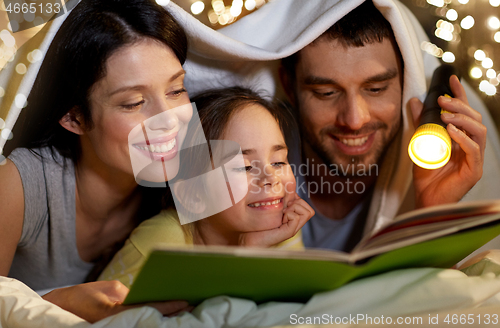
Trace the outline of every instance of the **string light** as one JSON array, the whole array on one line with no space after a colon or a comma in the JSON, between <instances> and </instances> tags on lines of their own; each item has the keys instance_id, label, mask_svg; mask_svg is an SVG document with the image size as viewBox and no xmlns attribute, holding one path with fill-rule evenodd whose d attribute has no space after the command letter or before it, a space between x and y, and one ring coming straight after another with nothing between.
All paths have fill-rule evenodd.
<instances>
[{"instance_id":1,"label":"string light","mask_svg":"<svg viewBox=\"0 0 500 328\"><path fill-rule=\"evenodd\" d=\"M500 28L500 21L497 17L493 16L488 19L488 27L493 30L496 30Z\"/></svg>"},{"instance_id":2,"label":"string light","mask_svg":"<svg viewBox=\"0 0 500 328\"><path fill-rule=\"evenodd\" d=\"M475 22L473 17L470 14L463 19L462 20L460 26L464 29L469 29L473 27Z\"/></svg>"},{"instance_id":3,"label":"string light","mask_svg":"<svg viewBox=\"0 0 500 328\"><path fill-rule=\"evenodd\" d=\"M474 54L474 58L479 61L483 61L486 57L486 55L484 51L480 49L476 50Z\"/></svg>"},{"instance_id":4,"label":"string light","mask_svg":"<svg viewBox=\"0 0 500 328\"><path fill-rule=\"evenodd\" d=\"M453 63L455 60L455 55L451 52L445 52L444 54L443 52L442 60L447 63Z\"/></svg>"},{"instance_id":5,"label":"string light","mask_svg":"<svg viewBox=\"0 0 500 328\"><path fill-rule=\"evenodd\" d=\"M470 73L469 73L472 78L477 79L481 78L483 73L482 74L482 70L478 67L473 67L470 71Z\"/></svg>"},{"instance_id":6,"label":"string light","mask_svg":"<svg viewBox=\"0 0 500 328\"><path fill-rule=\"evenodd\" d=\"M494 36L494 41L497 41L495 42L500 43L500 32L496 32Z\"/></svg>"},{"instance_id":7,"label":"string light","mask_svg":"<svg viewBox=\"0 0 500 328\"><path fill-rule=\"evenodd\" d=\"M489 0L490 5L494 7L496 7L500 6L500 0Z\"/></svg>"},{"instance_id":8,"label":"string light","mask_svg":"<svg viewBox=\"0 0 500 328\"><path fill-rule=\"evenodd\" d=\"M489 69L487 68L492 68L493 66L493 62L491 58L486 57L482 62L483 63L481 63L483 67Z\"/></svg>"},{"instance_id":9,"label":"string light","mask_svg":"<svg viewBox=\"0 0 500 328\"><path fill-rule=\"evenodd\" d=\"M494 69L488 69L486 73L486 76L491 79L496 77L497 75Z\"/></svg>"},{"instance_id":10,"label":"string light","mask_svg":"<svg viewBox=\"0 0 500 328\"><path fill-rule=\"evenodd\" d=\"M443 7L445 5L444 0L427 0L428 3L437 7Z\"/></svg>"},{"instance_id":11,"label":"string light","mask_svg":"<svg viewBox=\"0 0 500 328\"><path fill-rule=\"evenodd\" d=\"M195 1L191 6L191 11L194 15L198 15L198 14L202 13L205 7L205 4L201 1Z\"/></svg>"},{"instance_id":12,"label":"string light","mask_svg":"<svg viewBox=\"0 0 500 328\"><path fill-rule=\"evenodd\" d=\"M251 11L255 9L256 5L256 4L255 0L246 0L245 3L245 8L249 11Z\"/></svg>"},{"instance_id":13,"label":"string light","mask_svg":"<svg viewBox=\"0 0 500 328\"><path fill-rule=\"evenodd\" d=\"M449 9L446 13L446 18L451 21L456 21L454 20L458 19L458 15L457 11L453 9Z\"/></svg>"},{"instance_id":14,"label":"string light","mask_svg":"<svg viewBox=\"0 0 500 328\"><path fill-rule=\"evenodd\" d=\"M468 0L459 0L457 1L461 4L466 4L470 1Z\"/></svg>"}]
</instances>

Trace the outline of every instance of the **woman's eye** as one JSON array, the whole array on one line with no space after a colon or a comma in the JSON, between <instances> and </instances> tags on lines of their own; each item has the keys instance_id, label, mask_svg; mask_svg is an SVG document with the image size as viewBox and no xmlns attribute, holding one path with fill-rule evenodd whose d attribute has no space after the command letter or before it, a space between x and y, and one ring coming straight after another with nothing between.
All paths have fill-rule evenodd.
<instances>
[{"instance_id":1,"label":"woman's eye","mask_svg":"<svg viewBox=\"0 0 500 328\"><path fill-rule=\"evenodd\" d=\"M180 88L182 89L175 90L171 92L171 95L175 97L177 97L181 95L186 92L186 89L184 88Z\"/></svg>"},{"instance_id":2,"label":"woman's eye","mask_svg":"<svg viewBox=\"0 0 500 328\"><path fill-rule=\"evenodd\" d=\"M132 104L122 105L122 107L123 107L130 110L134 109L142 105L142 103L143 105L145 101L144 99L136 103Z\"/></svg>"}]
</instances>

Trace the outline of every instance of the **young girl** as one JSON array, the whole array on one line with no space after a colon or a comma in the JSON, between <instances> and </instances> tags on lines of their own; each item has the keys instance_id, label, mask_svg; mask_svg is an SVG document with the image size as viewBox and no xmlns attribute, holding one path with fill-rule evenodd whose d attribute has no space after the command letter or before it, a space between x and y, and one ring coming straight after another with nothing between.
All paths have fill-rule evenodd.
<instances>
[{"instance_id":1,"label":"young girl","mask_svg":"<svg viewBox=\"0 0 500 328\"><path fill-rule=\"evenodd\" d=\"M183 185L181 181L171 185L178 210L189 209L192 214L209 213L206 208L224 208L222 196L228 188L232 196L234 205L227 206L224 210L209 216L197 215L197 221L181 226L176 211L171 208L144 222L134 230L129 239L100 276L101 280L118 280L130 287L150 251L159 245L233 245L265 247L303 248L299 230L314 214L312 208L295 194L295 178L288 162L288 149L285 142L285 133L289 131L291 122L286 111L269 103L248 89L234 87L225 89L210 91L194 98L206 139L209 143L211 165L201 165L207 169L196 172L195 176L202 176L195 185ZM235 142L241 149L241 162L236 155L228 161L218 160L221 147L213 147L222 141L217 139ZM190 165L190 171L196 170L192 159L204 157L195 147L181 155L181 166ZM190 122L190 130L185 142L198 143L196 130ZM225 167L225 178L220 179L211 173L221 166ZM204 160L195 160L203 164Z\"/></svg>"}]
</instances>

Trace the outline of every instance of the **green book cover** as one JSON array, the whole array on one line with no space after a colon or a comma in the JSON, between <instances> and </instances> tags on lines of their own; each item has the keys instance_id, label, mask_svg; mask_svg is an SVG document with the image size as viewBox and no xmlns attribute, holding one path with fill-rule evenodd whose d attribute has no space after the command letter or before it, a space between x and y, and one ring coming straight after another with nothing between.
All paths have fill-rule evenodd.
<instances>
[{"instance_id":1,"label":"green book cover","mask_svg":"<svg viewBox=\"0 0 500 328\"><path fill-rule=\"evenodd\" d=\"M416 215L405 215L402 219L385 229L386 233L380 233L359 244L366 246L355 249L352 254L321 250L292 251L288 250L215 247L171 248L159 249L152 252L132 286L124 304L130 304L169 300L185 300L192 304L197 304L210 297L225 295L253 300L258 303L269 301L292 301L305 302L316 293L332 290L356 279L402 268L428 267L449 268L487 242L500 234L500 220L499 203L486 203L482 202L468 208L464 205L456 206L445 206L443 211L415 211ZM390 239L388 243L380 243L381 237ZM369 244L375 240L375 248Z\"/></svg>"}]
</instances>

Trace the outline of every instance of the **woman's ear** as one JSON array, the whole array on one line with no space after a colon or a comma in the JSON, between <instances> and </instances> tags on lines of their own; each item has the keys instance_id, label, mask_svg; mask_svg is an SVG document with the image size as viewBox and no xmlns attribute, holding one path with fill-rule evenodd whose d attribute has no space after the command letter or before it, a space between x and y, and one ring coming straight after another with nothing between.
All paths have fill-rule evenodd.
<instances>
[{"instance_id":1,"label":"woman's ear","mask_svg":"<svg viewBox=\"0 0 500 328\"><path fill-rule=\"evenodd\" d=\"M77 107L74 107L69 111L59 120L59 124L65 129L78 135L83 135L84 133L83 123L83 119Z\"/></svg>"},{"instance_id":2,"label":"woman's ear","mask_svg":"<svg viewBox=\"0 0 500 328\"><path fill-rule=\"evenodd\" d=\"M206 204L192 185L193 180L178 180L173 184L172 189L174 198L182 205L185 209L193 214L199 214L203 213L206 209Z\"/></svg>"}]
</instances>

